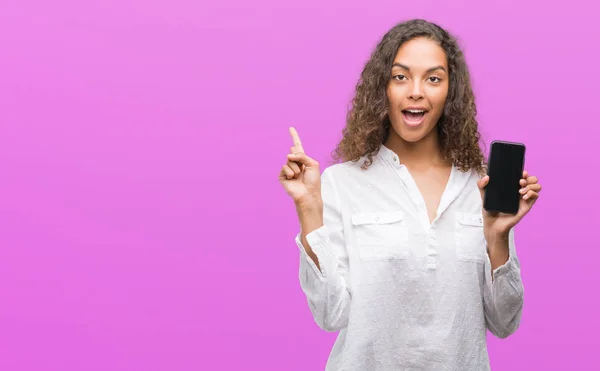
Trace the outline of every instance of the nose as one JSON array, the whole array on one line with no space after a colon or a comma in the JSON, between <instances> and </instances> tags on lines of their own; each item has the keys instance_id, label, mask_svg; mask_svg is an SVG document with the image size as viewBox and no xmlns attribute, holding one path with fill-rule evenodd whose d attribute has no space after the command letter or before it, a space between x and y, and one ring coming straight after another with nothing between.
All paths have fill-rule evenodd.
<instances>
[{"instance_id":1,"label":"nose","mask_svg":"<svg viewBox=\"0 0 600 371\"><path fill-rule=\"evenodd\" d=\"M410 99L417 100L423 98L423 89L419 81L416 81L412 84L409 96Z\"/></svg>"}]
</instances>

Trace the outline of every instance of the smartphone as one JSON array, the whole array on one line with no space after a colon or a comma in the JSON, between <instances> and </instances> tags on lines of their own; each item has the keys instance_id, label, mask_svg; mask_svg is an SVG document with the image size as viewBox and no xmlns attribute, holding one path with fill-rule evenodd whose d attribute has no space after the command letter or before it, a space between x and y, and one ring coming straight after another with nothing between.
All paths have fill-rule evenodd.
<instances>
[{"instance_id":1,"label":"smartphone","mask_svg":"<svg viewBox=\"0 0 600 371\"><path fill-rule=\"evenodd\" d=\"M498 212L515 215L518 211L521 195L519 191L521 187L520 182L523 176L525 156L525 145L522 143L509 142L496 140L491 143L490 148L488 162L488 171L489 181L484 191L484 209L491 212Z\"/></svg>"}]
</instances>

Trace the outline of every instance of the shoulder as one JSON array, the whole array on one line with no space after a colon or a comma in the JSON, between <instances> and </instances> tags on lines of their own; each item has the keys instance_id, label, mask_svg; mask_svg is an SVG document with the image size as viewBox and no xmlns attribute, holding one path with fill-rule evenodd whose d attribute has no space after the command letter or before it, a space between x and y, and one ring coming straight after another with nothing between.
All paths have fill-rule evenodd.
<instances>
[{"instance_id":1,"label":"shoulder","mask_svg":"<svg viewBox=\"0 0 600 371\"><path fill-rule=\"evenodd\" d=\"M469 178L470 181L475 182L479 181L482 178L486 175L487 171L487 169L485 163L482 163L482 165L481 170L472 167L467 170L461 170L459 166L455 163L454 163L453 167L457 168L460 173Z\"/></svg>"},{"instance_id":2,"label":"shoulder","mask_svg":"<svg viewBox=\"0 0 600 371\"><path fill-rule=\"evenodd\" d=\"M330 164L323 170L323 175L334 179L344 175L349 172L353 172L357 170L355 169L361 165L359 163L348 161L345 162Z\"/></svg>"},{"instance_id":3,"label":"shoulder","mask_svg":"<svg viewBox=\"0 0 600 371\"><path fill-rule=\"evenodd\" d=\"M374 173L377 168L381 166L380 160L377 155L373 155L372 162L367 168L363 168L363 165L367 159L366 155L355 161L347 161L328 165L322 172L322 177L328 181L339 182L343 182L368 177Z\"/></svg>"}]
</instances>

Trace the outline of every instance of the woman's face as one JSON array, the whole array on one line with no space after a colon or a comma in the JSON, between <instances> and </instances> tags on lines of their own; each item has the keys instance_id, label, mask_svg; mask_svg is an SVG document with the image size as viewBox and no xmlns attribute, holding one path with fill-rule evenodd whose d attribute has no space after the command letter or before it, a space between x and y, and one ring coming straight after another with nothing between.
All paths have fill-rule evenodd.
<instances>
[{"instance_id":1,"label":"woman's face","mask_svg":"<svg viewBox=\"0 0 600 371\"><path fill-rule=\"evenodd\" d=\"M397 135L407 142L417 142L429 135L436 126L443 112L448 93L449 81L447 59L444 51L436 42L424 37L419 37L403 43L396 54L391 72L391 78L387 88L387 95L390 104L389 115L392 127ZM389 135L395 135L392 131Z\"/></svg>"}]
</instances>

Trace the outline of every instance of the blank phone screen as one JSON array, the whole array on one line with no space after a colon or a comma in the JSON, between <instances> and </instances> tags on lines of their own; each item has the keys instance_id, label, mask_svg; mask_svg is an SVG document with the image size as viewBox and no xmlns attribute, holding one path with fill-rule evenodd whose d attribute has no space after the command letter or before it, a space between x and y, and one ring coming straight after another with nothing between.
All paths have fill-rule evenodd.
<instances>
[{"instance_id":1,"label":"blank phone screen","mask_svg":"<svg viewBox=\"0 0 600 371\"><path fill-rule=\"evenodd\" d=\"M485 190L484 207L486 210L514 214L518 211L520 196L519 190L521 187L519 183L522 177L524 161L525 146L519 143L499 142L492 143L488 165L489 182Z\"/></svg>"}]
</instances>

